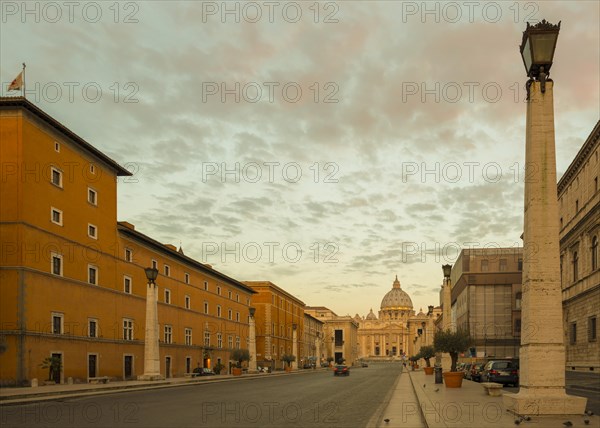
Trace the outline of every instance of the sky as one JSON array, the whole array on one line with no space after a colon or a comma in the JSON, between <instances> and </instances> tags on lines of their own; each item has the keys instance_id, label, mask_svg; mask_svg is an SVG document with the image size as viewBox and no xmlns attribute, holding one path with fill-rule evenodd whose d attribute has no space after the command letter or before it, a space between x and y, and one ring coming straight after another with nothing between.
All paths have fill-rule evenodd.
<instances>
[{"instance_id":1,"label":"sky","mask_svg":"<svg viewBox=\"0 0 600 428\"><path fill-rule=\"evenodd\" d=\"M0 79L3 95L19 95L6 87L26 63L27 98L134 174L118 183L118 220L133 223L139 231L167 244L181 245L186 254L238 280L270 280L311 306L327 306L339 315L376 313L396 274L416 309L438 304L443 263L453 264L461 248L517 247L521 245L525 127L525 71L518 49L526 22L562 21L551 77L555 82L554 96L558 175L566 170L600 116L600 3L596 1L481 2L317 1L254 2L148 1L116 2L0 2Z\"/></svg>"}]
</instances>

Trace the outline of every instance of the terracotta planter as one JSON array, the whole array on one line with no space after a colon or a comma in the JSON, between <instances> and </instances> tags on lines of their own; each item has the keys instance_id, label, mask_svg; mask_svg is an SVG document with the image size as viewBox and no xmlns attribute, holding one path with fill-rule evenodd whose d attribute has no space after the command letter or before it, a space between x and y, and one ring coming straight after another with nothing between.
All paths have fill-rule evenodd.
<instances>
[{"instance_id":1,"label":"terracotta planter","mask_svg":"<svg viewBox=\"0 0 600 428\"><path fill-rule=\"evenodd\" d=\"M444 372L443 375L445 386L448 388L460 388L462 385L462 381L465 375L461 372Z\"/></svg>"},{"instance_id":2,"label":"terracotta planter","mask_svg":"<svg viewBox=\"0 0 600 428\"><path fill-rule=\"evenodd\" d=\"M242 374L242 369L240 368L235 367L233 368L232 369L232 375L237 376L241 376Z\"/></svg>"},{"instance_id":3,"label":"terracotta planter","mask_svg":"<svg viewBox=\"0 0 600 428\"><path fill-rule=\"evenodd\" d=\"M434 367L424 367L424 371L426 375L433 375L434 369Z\"/></svg>"},{"instance_id":4,"label":"terracotta planter","mask_svg":"<svg viewBox=\"0 0 600 428\"><path fill-rule=\"evenodd\" d=\"M292 368L289 366L285 366L285 371L289 373L290 372L292 371Z\"/></svg>"}]
</instances>

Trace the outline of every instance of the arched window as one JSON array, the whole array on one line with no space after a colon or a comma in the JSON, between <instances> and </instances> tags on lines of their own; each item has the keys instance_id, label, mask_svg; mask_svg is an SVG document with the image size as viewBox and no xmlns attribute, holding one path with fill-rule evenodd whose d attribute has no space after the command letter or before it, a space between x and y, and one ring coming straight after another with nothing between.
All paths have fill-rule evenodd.
<instances>
[{"instance_id":1,"label":"arched window","mask_svg":"<svg viewBox=\"0 0 600 428\"><path fill-rule=\"evenodd\" d=\"M578 252L575 251L573 254L573 281L577 281L578 279Z\"/></svg>"},{"instance_id":2,"label":"arched window","mask_svg":"<svg viewBox=\"0 0 600 428\"><path fill-rule=\"evenodd\" d=\"M591 253L592 271L596 270L598 267L598 237L594 236L592 239Z\"/></svg>"}]
</instances>

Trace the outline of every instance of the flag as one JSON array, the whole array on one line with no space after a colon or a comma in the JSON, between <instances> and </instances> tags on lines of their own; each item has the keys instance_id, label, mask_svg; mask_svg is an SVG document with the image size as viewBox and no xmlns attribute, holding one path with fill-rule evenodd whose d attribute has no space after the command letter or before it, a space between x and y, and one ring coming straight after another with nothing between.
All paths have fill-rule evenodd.
<instances>
[{"instance_id":1,"label":"flag","mask_svg":"<svg viewBox=\"0 0 600 428\"><path fill-rule=\"evenodd\" d=\"M21 90L23 85L23 72L21 72L11 83L8 87L7 91L16 90Z\"/></svg>"}]
</instances>

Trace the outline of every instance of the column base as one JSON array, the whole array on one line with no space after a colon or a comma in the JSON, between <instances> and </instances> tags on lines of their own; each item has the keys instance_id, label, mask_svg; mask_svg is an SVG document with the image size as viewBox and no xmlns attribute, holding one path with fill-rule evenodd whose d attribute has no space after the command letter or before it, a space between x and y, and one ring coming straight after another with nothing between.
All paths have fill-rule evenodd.
<instances>
[{"instance_id":1,"label":"column base","mask_svg":"<svg viewBox=\"0 0 600 428\"><path fill-rule=\"evenodd\" d=\"M165 377L160 374L142 374L144 375L139 375L137 378L137 380L144 381L156 381L165 380Z\"/></svg>"},{"instance_id":2,"label":"column base","mask_svg":"<svg viewBox=\"0 0 600 428\"><path fill-rule=\"evenodd\" d=\"M522 388L518 393L503 393L503 404L507 410L519 415L583 415L587 404L587 398L571 395L567 395L564 389L534 388Z\"/></svg>"}]
</instances>

